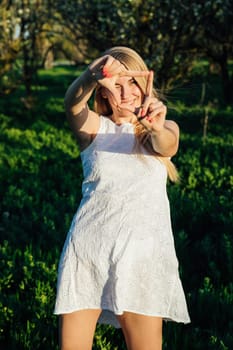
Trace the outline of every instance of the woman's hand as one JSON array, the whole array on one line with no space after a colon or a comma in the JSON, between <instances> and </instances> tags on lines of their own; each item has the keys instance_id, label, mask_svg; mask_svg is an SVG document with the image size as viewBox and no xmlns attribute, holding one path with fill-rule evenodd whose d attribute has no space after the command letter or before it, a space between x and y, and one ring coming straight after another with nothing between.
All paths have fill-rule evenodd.
<instances>
[{"instance_id":1,"label":"woman's hand","mask_svg":"<svg viewBox=\"0 0 233 350\"><path fill-rule=\"evenodd\" d=\"M140 109L137 116L138 119L148 131L152 132L157 132L161 131L164 127L166 117L167 109L163 102L161 101L157 98L153 96L153 81L154 75L153 71L150 71L148 75L147 84L144 99Z\"/></svg>"},{"instance_id":2,"label":"woman's hand","mask_svg":"<svg viewBox=\"0 0 233 350\"><path fill-rule=\"evenodd\" d=\"M96 80L101 85L109 91L112 98L114 104L120 109L121 100L118 92L116 86L116 82L118 78L123 76L136 77L148 76L149 72L147 71L135 71L127 70L123 64L119 61L111 56L110 55L106 55L94 61L89 67L91 74Z\"/></svg>"},{"instance_id":3,"label":"woman's hand","mask_svg":"<svg viewBox=\"0 0 233 350\"><path fill-rule=\"evenodd\" d=\"M143 102L141 107L137 115L137 118L150 133L152 146L155 152L159 153L163 156L170 157L174 155L177 152L179 140L179 127L175 122L170 120L166 120L167 109L163 102L159 100L155 97L153 97L153 72L151 71L148 76L146 90Z\"/></svg>"}]
</instances>

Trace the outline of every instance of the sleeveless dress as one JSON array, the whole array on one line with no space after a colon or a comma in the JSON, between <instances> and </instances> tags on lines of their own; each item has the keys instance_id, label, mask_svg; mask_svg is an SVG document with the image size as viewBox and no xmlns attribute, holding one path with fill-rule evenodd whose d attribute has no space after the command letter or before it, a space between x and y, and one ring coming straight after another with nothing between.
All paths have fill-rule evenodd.
<instances>
[{"instance_id":1,"label":"sleeveless dress","mask_svg":"<svg viewBox=\"0 0 233 350\"><path fill-rule=\"evenodd\" d=\"M134 126L129 122L117 125L108 118L101 116L99 130L94 140L81 154L84 178L82 186L82 200L74 217L63 248L58 269L57 294L54 314L62 314L84 309L103 309L98 322L110 324L116 327L120 327L115 315L119 315L126 311L146 315L162 317L163 319L186 323L190 322L183 290L178 271L178 263L175 250L171 224L169 203L166 190L167 174L166 168L159 160L145 152L140 154L135 146Z\"/></svg>"}]
</instances>

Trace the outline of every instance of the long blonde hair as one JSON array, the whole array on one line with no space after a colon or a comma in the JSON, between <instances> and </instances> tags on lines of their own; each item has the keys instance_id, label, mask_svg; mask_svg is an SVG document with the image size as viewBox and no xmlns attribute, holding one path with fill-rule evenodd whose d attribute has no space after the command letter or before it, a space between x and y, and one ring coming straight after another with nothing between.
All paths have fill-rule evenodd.
<instances>
[{"instance_id":1,"label":"long blonde hair","mask_svg":"<svg viewBox=\"0 0 233 350\"><path fill-rule=\"evenodd\" d=\"M142 125L138 120L135 124L135 131L136 139L140 145L144 147L151 155L153 155L165 165L167 170L168 176L171 181L175 182L179 179L178 173L176 168L172 162L169 157L163 157L160 155L155 153L150 140L150 135L143 125ZM121 62L127 70L142 71L147 71L148 67L138 53L127 47L118 46L111 48L104 52L104 55L110 55ZM94 110L98 113L105 116L109 116L112 114L112 110L108 100L103 98L101 92L101 85L98 85L95 92L94 106ZM146 77L135 77L134 79L144 94L146 92L146 86L147 82ZM159 98L157 91L153 88L153 95L158 98Z\"/></svg>"}]
</instances>

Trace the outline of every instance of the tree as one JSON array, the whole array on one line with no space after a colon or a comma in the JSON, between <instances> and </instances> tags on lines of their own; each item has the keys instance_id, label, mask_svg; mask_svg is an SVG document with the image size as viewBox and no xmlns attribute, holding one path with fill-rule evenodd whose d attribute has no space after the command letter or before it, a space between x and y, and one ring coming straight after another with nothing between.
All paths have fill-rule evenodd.
<instances>
[{"instance_id":1,"label":"tree","mask_svg":"<svg viewBox=\"0 0 233 350\"><path fill-rule=\"evenodd\" d=\"M229 71L229 61L233 56L233 0L219 0L217 1L208 1L201 3L200 7L202 7L202 16L201 25L197 36L196 36L194 45L201 50L208 59L219 66L222 79L224 96L227 103L233 103L233 77Z\"/></svg>"},{"instance_id":2,"label":"tree","mask_svg":"<svg viewBox=\"0 0 233 350\"><path fill-rule=\"evenodd\" d=\"M104 1L98 0L93 0L88 2L80 0L78 1L70 0L65 3L60 0L56 0L56 7L65 21L66 25L77 39L77 44L80 39L80 33L82 33L81 40L86 39L91 49L88 53L90 57L95 57L97 53L102 52L106 49L114 45L124 45L132 47L140 53L146 60L150 68L155 70L158 84L161 89L168 89L172 87L175 81L184 77L191 68L192 64L199 53L195 47L190 48L190 38L196 35L197 29L196 23L198 19L194 10L190 12L190 7L182 5L180 0L173 1L169 0L161 2L150 0L145 1L139 0L108 0ZM187 14L191 17L191 21L187 22Z\"/></svg>"},{"instance_id":3,"label":"tree","mask_svg":"<svg viewBox=\"0 0 233 350\"><path fill-rule=\"evenodd\" d=\"M127 45L137 50L147 61L149 67L155 71L158 85L162 90L171 89L177 80L184 80L192 69L193 65L197 57L205 57L218 63L221 67L224 86L230 86L227 68L227 61L232 55L232 8L230 4L233 0L210 0L205 2L198 0L191 2L187 0L165 0L161 2L153 0L108 0L104 1L100 0L85 1L81 0L69 0L64 3L62 0L56 0L56 7L71 34L72 41L78 46L81 40L86 40L88 50L84 53L91 58L95 57L98 53L113 45ZM220 25L221 30L216 37L216 30ZM227 100L227 88L224 88Z\"/></svg>"},{"instance_id":4,"label":"tree","mask_svg":"<svg viewBox=\"0 0 233 350\"><path fill-rule=\"evenodd\" d=\"M62 52L65 57L77 63L83 62L87 63L107 48L117 45L123 45L133 47L147 61L149 68L154 70L157 86L162 90L170 90L177 81L184 81L188 79L194 63L197 58L204 57L218 65L220 68L226 102L233 101L233 79L228 70L228 63L233 53L233 0L196 0L192 2L188 0L165 0L161 2L154 0L69 0L65 1L61 0L13 0L3 2L0 9L2 15L1 26L4 30L0 34L2 40L0 58L4 68L0 70L2 86L7 79L9 84L12 80L8 79L13 73L17 75L20 67L22 74L22 78L29 96L31 92L31 86L36 74L38 67L45 66L53 60L53 53Z\"/></svg>"},{"instance_id":5,"label":"tree","mask_svg":"<svg viewBox=\"0 0 233 350\"><path fill-rule=\"evenodd\" d=\"M16 86L22 81L25 87L26 95L30 96L32 92L31 87L36 78L38 68L44 63L49 52L49 48L53 45L51 37L55 35L52 26L51 17L50 15L52 8L50 1L36 0L13 0L2 2L0 11L3 15L1 24L4 30L1 36L2 41L1 45L3 49L1 52L1 59L4 64L4 69L0 70L1 78L1 87L3 92L5 91L4 84L4 80L8 80L11 85ZM15 73L11 81L9 78L12 74L13 71Z\"/></svg>"},{"instance_id":6,"label":"tree","mask_svg":"<svg viewBox=\"0 0 233 350\"><path fill-rule=\"evenodd\" d=\"M12 19L11 11L9 9L7 0L1 4L0 11L0 29L1 27L0 34L0 84L2 93L9 93L16 87L15 81L17 80L16 75L16 71L14 68L14 64L19 50L20 44L20 40L16 37L15 26L17 25L17 21L15 19Z\"/></svg>"}]
</instances>

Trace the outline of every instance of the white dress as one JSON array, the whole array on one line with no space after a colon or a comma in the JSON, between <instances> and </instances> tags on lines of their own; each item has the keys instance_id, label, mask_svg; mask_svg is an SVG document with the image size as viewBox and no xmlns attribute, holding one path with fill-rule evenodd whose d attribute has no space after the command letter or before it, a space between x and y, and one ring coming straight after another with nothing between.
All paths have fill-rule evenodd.
<instances>
[{"instance_id":1,"label":"white dress","mask_svg":"<svg viewBox=\"0 0 233 350\"><path fill-rule=\"evenodd\" d=\"M82 188L82 200L72 223L61 255L58 272L57 295L54 313L61 314L89 308L103 310L99 319L99 323L107 323L119 328L116 316L126 311L147 315L163 317L163 319L186 323L190 322L185 298L178 271L178 265L171 226L169 203L166 190L167 174L165 166L156 158L147 154L143 155L138 154L135 148L134 126L130 123L117 125L108 118L100 116L100 127L97 135L91 145L81 153L84 177Z\"/></svg>"}]
</instances>

